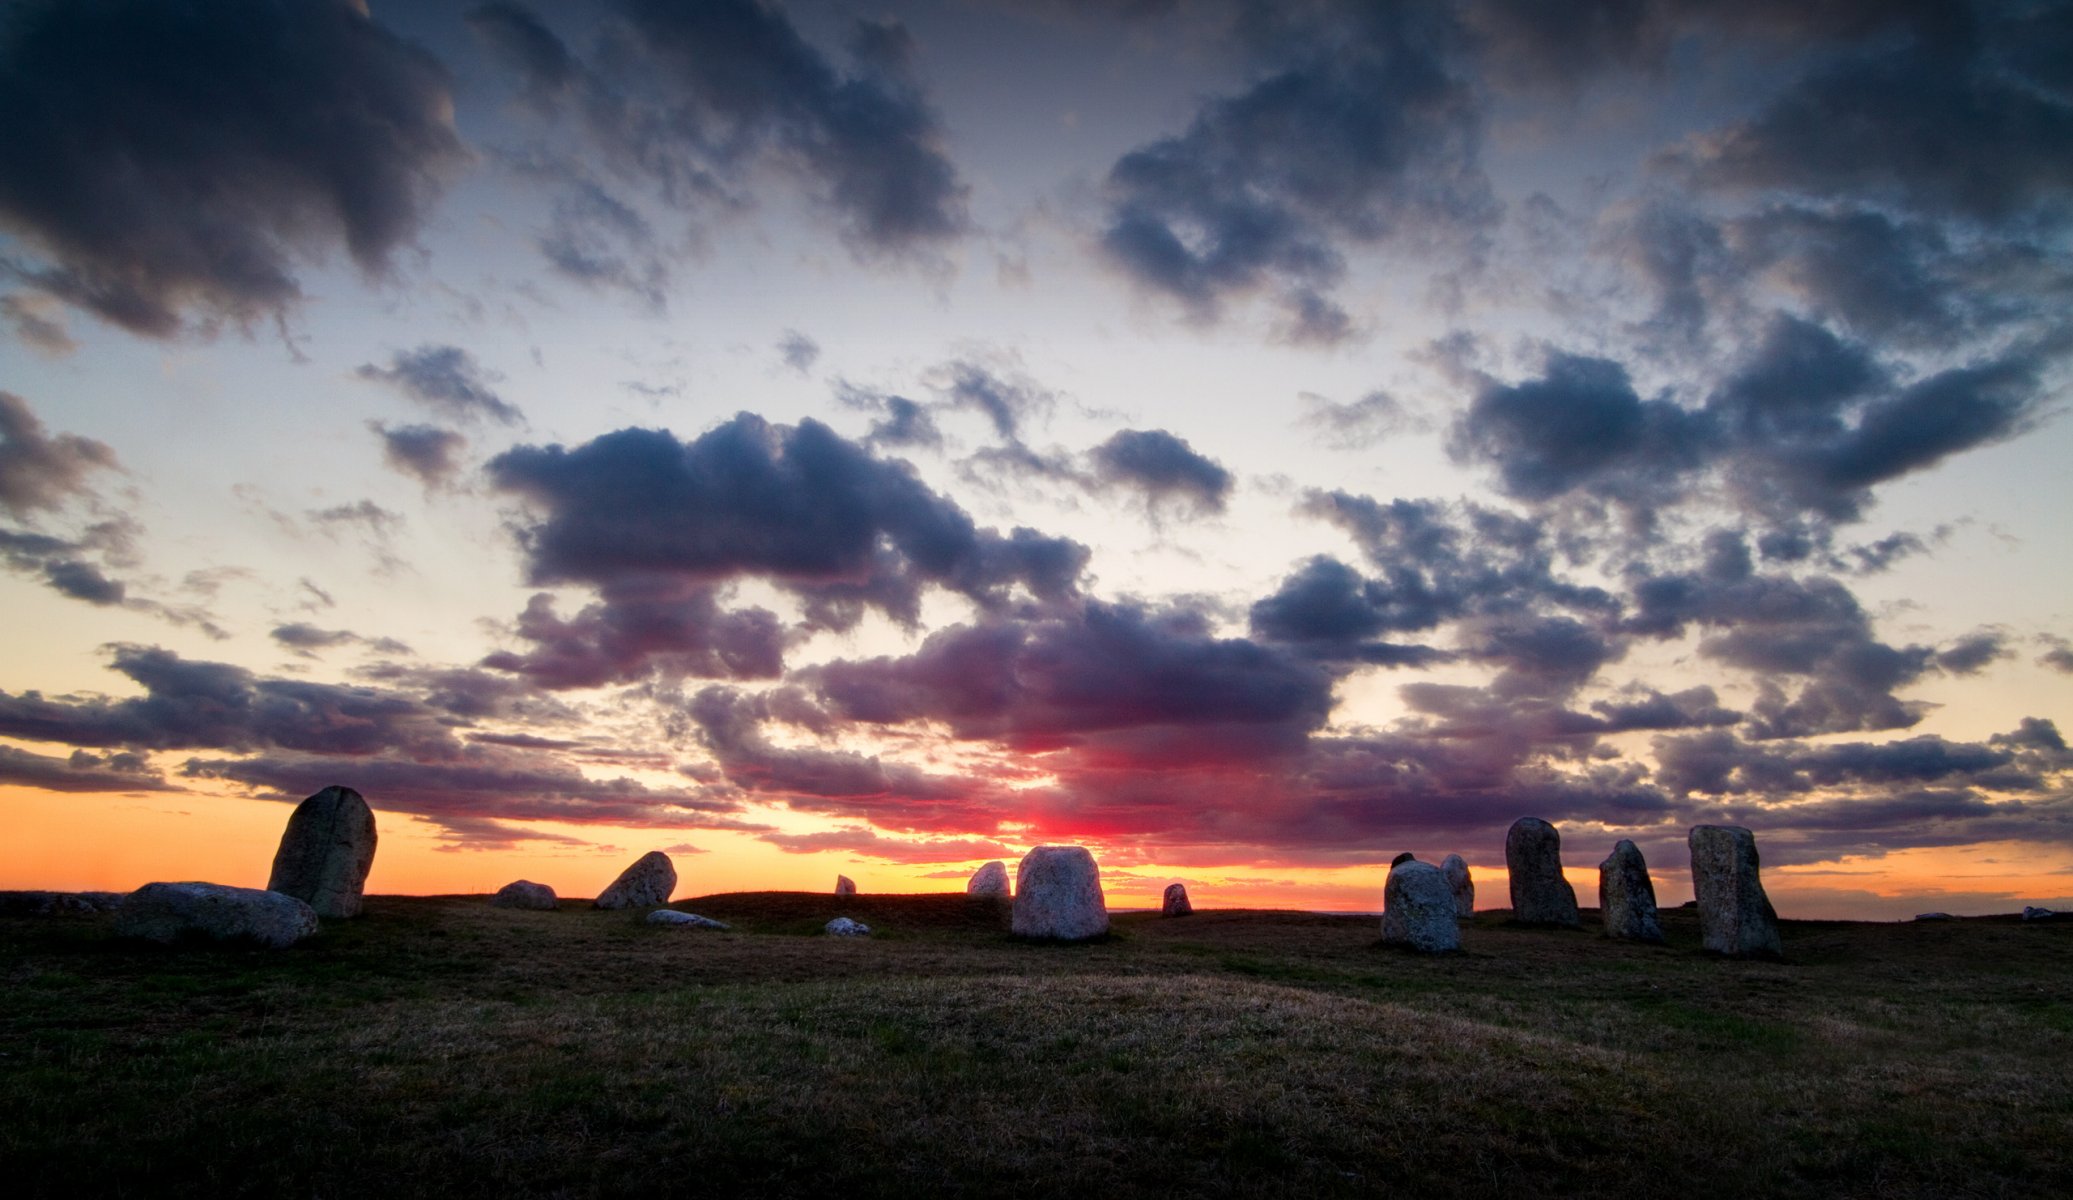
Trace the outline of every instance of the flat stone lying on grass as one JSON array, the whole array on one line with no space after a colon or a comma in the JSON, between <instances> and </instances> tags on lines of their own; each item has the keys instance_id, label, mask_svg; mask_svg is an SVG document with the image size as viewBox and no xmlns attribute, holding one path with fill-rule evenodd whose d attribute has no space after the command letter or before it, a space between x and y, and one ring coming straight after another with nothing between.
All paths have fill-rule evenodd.
<instances>
[{"instance_id":1,"label":"flat stone lying on grass","mask_svg":"<svg viewBox=\"0 0 2073 1200\"><path fill-rule=\"evenodd\" d=\"M1953 914L1938 911L1934 912L1919 913L1914 916L1913 921L1920 922L1950 921L1956 919Z\"/></svg>"},{"instance_id":2,"label":"flat stone lying on grass","mask_svg":"<svg viewBox=\"0 0 2073 1200\"><path fill-rule=\"evenodd\" d=\"M558 898L551 886L526 880L518 880L504 886L492 898L490 902L493 907L545 911L555 910L558 905Z\"/></svg>"},{"instance_id":3,"label":"flat stone lying on grass","mask_svg":"<svg viewBox=\"0 0 2073 1200\"><path fill-rule=\"evenodd\" d=\"M1512 825L1506 837L1506 853L1513 918L1524 923L1579 928L1581 920L1573 889L1562 874L1559 835L1554 826L1539 818L1523 817Z\"/></svg>"},{"instance_id":4,"label":"flat stone lying on grass","mask_svg":"<svg viewBox=\"0 0 2073 1200\"><path fill-rule=\"evenodd\" d=\"M831 936L844 937L868 937L872 932L868 925L846 917L836 917L824 926L824 933Z\"/></svg>"},{"instance_id":5,"label":"flat stone lying on grass","mask_svg":"<svg viewBox=\"0 0 2073 1200\"><path fill-rule=\"evenodd\" d=\"M1688 836L1693 887L1699 911L1703 950L1731 957L1780 957L1783 951L1775 912L1760 882L1758 855L1753 835L1747 828L1702 825L1693 827Z\"/></svg>"},{"instance_id":6,"label":"flat stone lying on grass","mask_svg":"<svg viewBox=\"0 0 2073 1200\"><path fill-rule=\"evenodd\" d=\"M360 914L365 881L376 852L377 836L374 815L360 792L334 784L303 800L291 814L273 861L267 888L308 902L320 917L349 918Z\"/></svg>"},{"instance_id":7,"label":"flat stone lying on grass","mask_svg":"<svg viewBox=\"0 0 2073 1200\"><path fill-rule=\"evenodd\" d=\"M2063 913L2047 908L2036 906L2025 906L2021 915L2021 919L2026 922L2059 920L2073 917L2073 914Z\"/></svg>"},{"instance_id":8,"label":"flat stone lying on grass","mask_svg":"<svg viewBox=\"0 0 2073 1200\"><path fill-rule=\"evenodd\" d=\"M599 909L620 909L657 906L667 903L676 886L677 877L671 858L663 851L651 851L626 868L610 886L594 900L594 906Z\"/></svg>"},{"instance_id":9,"label":"flat stone lying on grass","mask_svg":"<svg viewBox=\"0 0 2073 1200\"><path fill-rule=\"evenodd\" d=\"M1631 840L1621 839L1600 867L1600 910L1604 937L1656 943L1664 942L1653 887L1643 855Z\"/></svg>"},{"instance_id":10,"label":"flat stone lying on grass","mask_svg":"<svg viewBox=\"0 0 2073 1200\"><path fill-rule=\"evenodd\" d=\"M1004 862L996 860L986 863L973 874L967 885L967 895L976 898L1008 899L1010 892L1010 881Z\"/></svg>"},{"instance_id":11,"label":"flat stone lying on grass","mask_svg":"<svg viewBox=\"0 0 2073 1200\"><path fill-rule=\"evenodd\" d=\"M1383 940L1389 944L1404 945L1422 952L1435 953L1459 950L1460 937L1453 894L1440 867L1412 860L1400 862L1391 868L1385 888L1385 906L1381 924Z\"/></svg>"},{"instance_id":12,"label":"flat stone lying on grass","mask_svg":"<svg viewBox=\"0 0 2073 1200\"><path fill-rule=\"evenodd\" d=\"M66 892L39 890L0 891L0 916L91 916L113 911L120 906L128 893L106 892Z\"/></svg>"},{"instance_id":13,"label":"flat stone lying on grass","mask_svg":"<svg viewBox=\"0 0 2073 1200\"><path fill-rule=\"evenodd\" d=\"M1011 921L1012 933L1025 937L1065 940L1082 940L1107 934L1110 924L1096 862L1090 852L1081 846L1046 845L1033 848L1019 861Z\"/></svg>"},{"instance_id":14,"label":"flat stone lying on grass","mask_svg":"<svg viewBox=\"0 0 2073 1200\"><path fill-rule=\"evenodd\" d=\"M1172 917L1191 915L1193 910L1185 885L1176 881L1165 888L1162 897L1161 916Z\"/></svg>"},{"instance_id":15,"label":"flat stone lying on grass","mask_svg":"<svg viewBox=\"0 0 2073 1200\"><path fill-rule=\"evenodd\" d=\"M246 941L270 948L285 948L319 931L317 912L301 899L278 892L199 882L153 882L133 891L116 911L113 929L118 936L170 943L192 935L219 941Z\"/></svg>"},{"instance_id":16,"label":"flat stone lying on grass","mask_svg":"<svg viewBox=\"0 0 2073 1200\"><path fill-rule=\"evenodd\" d=\"M1475 890L1469 867L1464 858L1458 854L1449 854L1441 862L1440 869L1448 883L1452 894L1456 918L1464 920L1473 918Z\"/></svg>"},{"instance_id":17,"label":"flat stone lying on grass","mask_svg":"<svg viewBox=\"0 0 2073 1200\"><path fill-rule=\"evenodd\" d=\"M646 923L653 925L691 929L729 930L731 926L726 923L699 915L671 909L658 909L649 913L646 918Z\"/></svg>"},{"instance_id":18,"label":"flat stone lying on grass","mask_svg":"<svg viewBox=\"0 0 2073 1200\"><path fill-rule=\"evenodd\" d=\"M834 891L834 895L838 897L848 897L856 895L857 890L854 881L845 875L838 875Z\"/></svg>"}]
</instances>

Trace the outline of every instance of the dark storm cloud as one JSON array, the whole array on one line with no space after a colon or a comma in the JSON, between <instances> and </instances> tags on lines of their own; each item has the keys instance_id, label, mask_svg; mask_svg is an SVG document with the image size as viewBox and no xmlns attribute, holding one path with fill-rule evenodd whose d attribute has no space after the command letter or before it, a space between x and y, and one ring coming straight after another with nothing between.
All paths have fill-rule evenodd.
<instances>
[{"instance_id":1,"label":"dark storm cloud","mask_svg":"<svg viewBox=\"0 0 2073 1200\"><path fill-rule=\"evenodd\" d=\"M1367 579L1336 559L1317 555L1288 577L1274 594L1254 603L1250 611L1251 634L1262 641L1287 644L1309 657L1328 662L1358 662L1384 666L1425 666L1448 659L1448 653L1423 645L1395 643L1379 639L1379 634L1411 622L1410 628L1425 628L1430 594L1421 594L1405 606L1406 596L1394 594L1385 582Z\"/></svg>"},{"instance_id":2,"label":"dark storm cloud","mask_svg":"<svg viewBox=\"0 0 2073 1200\"><path fill-rule=\"evenodd\" d=\"M97 566L77 560L58 560L46 563L44 569L48 584L55 590L71 598L102 606L122 604L126 596L126 587L122 582L110 579Z\"/></svg>"},{"instance_id":3,"label":"dark storm cloud","mask_svg":"<svg viewBox=\"0 0 2073 1200\"><path fill-rule=\"evenodd\" d=\"M17 518L58 508L72 498L90 494L87 480L97 472L119 468L114 451L103 442L71 434L48 435L42 422L21 397L0 390L0 506Z\"/></svg>"},{"instance_id":4,"label":"dark storm cloud","mask_svg":"<svg viewBox=\"0 0 2073 1200\"><path fill-rule=\"evenodd\" d=\"M1218 463L1194 451L1187 441L1163 430L1121 430L1089 452L1093 475L1102 484L1138 492L1154 512L1176 509L1186 515L1221 513L1235 482L1231 473Z\"/></svg>"},{"instance_id":5,"label":"dark storm cloud","mask_svg":"<svg viewBox=\"0 0 2073 1200\"><path fill-rule=\"evenodd\" d=\"M534 582L607 584L622 577L662 575L702 584L746 576L766 577L810 595L840 596L846 589L903 617L922 584L942 586L985 604L998 603L1017 582L1045 601L1070 597L1088 551L1076 543L1018 529L1008 536L977 528L962 508L925 486L907 464L878 458L813 420L780 427L746 412L686 443L661 430L621 429L574 448L517 446L487 465L494 485L528 500L542 516L522 533Z\"/></svg>"},{"instance_id":6,"label":"dark storm cloud","mask_svg":"<svg viewBox=\"0 0 2073 1200\"><path fill-rule=\"evenodd\" d=\"M465 18L470 28L503 59L520 71L527 100L542 111L550 111L573 92L580 80L581 69L572 53L531 8L504 0L496 0L469 10Z\"/></svg>"},{"instance_id":7,"label":"dark storm cloud","mask_svg":"<svg viewBox=\"0 0 2073 1200\"><path fill-rule=\"evenodd\" d=\"M102 757L78 750L66 759L40 755L0 745L0 784L21 786L50 791L99 793L171 790L160 775L140 755L124 754Z\"/></svg>"},{"instance_id":8,"label":"dark storm cloud","mask_svg":"<svg viewBox=\"0 0 2073 1200\"><path fill-rule=\"evenodd\" d=\"M756 0L723 0L689 6L655 0L623 0L624 31L601 48L585 105L592 129L617 149L621 168L656 181L668 201L683 206L747 198L728 194L758 167L793 173L838 220L843 238L859 256L870 257L928 254L966 231L966 188L942 146L938 119L911 70L912 38L897 22L857 21L850 31L849 48L857 70L846 74L803 38L778 6Z\"/></svg>"},{"instance_id":9,"label":"dark storm cloud","mask_svg":"<svg viewBox=\"0 0 2073 1200\"><path fill-rule=\"evenodd\" d=\"M1995 661L2012 655L2002 635L1993 631L1984 631L1967 636L1938 651L1934 660L1937 667L1951 674L1962 675L1976 674Z\"/></svg>"},{"instance_id":10,"label":"dark storm cloud","mask_svg":"<svg viewBox=\"0 0 2073 1200\"><path fill-rule=\"evenodd\" d=\"M185 312L240 321L278 314L301 298L294 267L341 244L364 272L381 274L394 250L408 240L464 152L451 127L447 76L438 63L341 0L232 0L206 5L163 4L147 0L37 0L15 6L0 34L0 129L0 217L46 260L13 266L26 280L136 332L166 337L180 330Z\"/></svg>"},{"instance_id":11,"label":"dark storm cloud","mask_svg":"<svg viewBox=\"0 0 2073 1200\"><path fill-rule=\"evenodd\" d=\"M428 490L450 487L461 470L460 454L468 443L466 437L457 431L429 425L411 425L391 427L377 421L370 421L367 426L381 439L385 461L393 470L416 479Z\"/></svg>"},{"instance_id":12,"label":"dark storm cloud","mask_svg":"<svg viewBox=\"0 0 2073 1200\"><path fill-rule=\"evenodd\" d=\"M1295 340L1332 341L1351 333L1351 321L1328 294L1346 272L1341 243L1377 243L1410 227L1422 231L1471 229L1492 220L1496 208L1476 160L1481 121L1470 90L1444 62L1447 22L1429 8L1394 6L1303 7L1247 24L1266 65L1248 91L1205 103L1185 132L1139 147L1115 162L1106 181L1109 210L1100 245L1110 261L1145 288L1177 299L1199 318L1210 319L1232 298L1265 289L1278 294Z\"/></svg>"},{"instance_id":13,"label":"dark storm cloud","mask_svg":"<svg viewBox=\"0 0 2073 1200\"><path fill-rule=\"evenodd\" d=\"M493 653L482 661L483 666L520 675L540 687L557 690L636 682L656 672L665 678L775 679L782 671L783 632L776 616L764 609L722 610L710 588L662 576L615 580L601 589L601 599L565 621L555 612L552 598L544 593L533 596L513 631L529 645L522 651Z\"/></svg>"},{"instance_id":14,"label":"dark storm cloud","mask_svg":"<svg viewBox=\"0 0 2073 1200\"><path fill-rule=\"evenodd\" d=\"M522 421L522 413L495 393L482 367L466 349L449 345L424 345L413 350L396 352L387 367L366 363L354 371L359 378L389 385L421 405L449 419L465 421L485 417L509 424Z\"/></svg>"},{"instance_id":15,"label":"dark storm cloud","mask_svg":"<svg viewBox=\"0 0 2073 1200\"><path fill-rule=\"evenodd\" d=\"M1767 273L1858 334L1896 343L1949 345L1990 313L1980 313L1988 298L1966 287L1947 234L1934 223L1900 220L1874 209L1848 208L1826 211L1781 204L1729 223L1726 233L1738 262L1749 270ZM2017 298L2004 293L1997 302L2004 307Z\"/></svg>"}]
</instances>

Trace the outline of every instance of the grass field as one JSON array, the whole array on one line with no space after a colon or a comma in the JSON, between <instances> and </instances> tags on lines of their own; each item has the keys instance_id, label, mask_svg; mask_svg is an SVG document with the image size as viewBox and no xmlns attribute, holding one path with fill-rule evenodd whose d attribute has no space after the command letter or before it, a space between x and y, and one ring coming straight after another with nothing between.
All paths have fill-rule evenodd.
<instances>
[{"instance_id":1,"label":"grass field","mask_svg":"<svg viewBox=\"0 0 2073 1200\"><path fill-rule=\"evenodd\" d=\"M147 947L112 940L104 918L0 918L0 1184L9 1194L318 1196L690 1194L965 1195L1571 1195L2044 1196L2073 1194L2073 926L1993 918L1901 925L1786 922L1787 962L1735 963L1702 957L1691 910L1664 913L1671 947L1622 946L1586 933L1522 930L1487 912L1465 930L1463 954L1427 959L1380 946L1373 918L1248 911L1120 915L1110 939L1084 946L1027 945L1007 937L997 909L956 896L820 896L768 892L701 897L674 906L734 923L727 934L647 927L636 912L492 910L481 897L372 897L366 914L289 951ZM815 936L839 912L871 923L877 936L855 941Z\"/></svg>"}]
</instances>

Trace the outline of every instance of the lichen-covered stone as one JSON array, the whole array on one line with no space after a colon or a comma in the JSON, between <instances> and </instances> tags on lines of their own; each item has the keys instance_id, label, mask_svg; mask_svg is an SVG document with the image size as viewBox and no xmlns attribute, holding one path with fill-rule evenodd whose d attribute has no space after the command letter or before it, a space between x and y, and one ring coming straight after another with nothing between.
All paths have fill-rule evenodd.
<instances>
[{"instance_id":1,"label":"lichen-covered stone","mask_svg":"<svg viewBox=\"0 0 2073 1200\"><path fill-rule=\"evenodd\" d=\"M551 886L526 880L518 880L504 886L492 898L490 902L493 907L546 911L555 910L558 905L558 897Z\"/></svg>"},{"instance_id":2,"label":"lichen-covered stone","mask_svg":"<svg viewBox=\"0 0 2073 1200\"><path fill-rule=\"evenodd\" d=\"M1033 848L1019 863L1015 883L1011 924L1012 933L1026 937L1065 940L1081 940L1107 934L1110 925L1096 863L1091 853L1081 846L1046 845Z\"/></svg>"},{"instance_id":3,"label":"lichen-covered stone","mask_svg":"<svg viewBox=\"0 0 2073 1200\"><path fill-rule=\"evenodd\" d=\"M595 907L601 909L621 909L660 906L667 903L676 886L677 876L671 859L663 851L651 851L624 870L618 877L594 902Z\"/></svg>"},{"instance_id":4,"label":"lichen-covered stone","mask_svg":"<svg viewBox=\"0 0 2073 1200\"><path fill-rule=\"evenodd\" d=\"M1547 821L1527 816L1513 823L1506 837L1506 853L1513 918L1524 923L1580 928L1580 915L1573 889L1562 874L1559 833Z\"/></svg>"},{"instance_id":5,"label":"lichen-covered stone","mask_svg":"<svg viewBox=\"0 0 2073 1200\"><path fill-rule=\"evenodd\" d=\"M847 917L837 917L828 922L824 927L824 933L829 936L844 937L868 937L871 933L870 926Z\"/></svg>"},{"instance_id":6,"label":"lichen-covered stone","mask_svg":"<svg viewBox=\"0 0 2073 1200\"><path fill-rule=\"evenodd\" d=\"M1191 915L1193 910L1185 885L1178 882L1170 884L1164 889L1161 912L1163 916L1172 917Z\"/></svg>"},{"instance_id":7,"label":"lichen-covered stone","mask_svg":"<svg viewBox=\"0 0 2073 1200\"><path fill-rule=\"evenodd\" d=\"M1753 834L1744 827L1694 826L1688 837L1693 885L1700 917L1703 950L1731 957L1777 957L1783 954L1776 915L1760 882L1758 854Z\"/></svg>"},{"instance_id":8,"label":"lichen-covered stone","mask_svg":"<svg viewBox=\"0 0 2073 1200\"><path fill-rule=\"evenodd\" d=\"M1644 857L1632 841L1623 839L1617 843L1610 856L1600 864L1600 911L1604 937L1656 943L1664 942L1653 888Z\"/></svg>"},{"instance_id":9,"label":"lichen-covered stone","mask_svg":"<svg viewBox=\"0 0 2073 1200\"><path fill-rule=\"evenodd\" d=\"M1004 862L996 860L986 863L973 874L967 884L967 896L975 898L1006 899L1010 896L1010 881Z\"/></svg>"},{"instance_id":10,"label":"lichen-covered stone","mask_svg":"<svg viewBox=\"0 0 2073 1200\"><path fill-rule=\"evenodd\" d=\"M376 853L377 837L374 815L361 794L350 788L333 785L303 800L291 815L273 860L268 889L305 901L320 917L347 918L360 914L365 881Z\"/></svg>"},{"instance_id":11,"label":"lichen-covered stone","mask_svg":"<svg viewBox=\"0 0 2073 1200\"><path fill-rule=\"evenodd\" d=\"M1449 886L1453 898L1455 913L1458 920L1473 919L1475 890L1469 866L1460 854L1449 854L1441 862L1440 869Z\"/></svg>"},{"instance_id":12,"label":"lichen-covered stone","mask_svg":"<svg viewBox=\"0 0 2073 1200\"><path fill-rule=\"evenodd\" d=\"M1390 870L1385 887L1385 906L1381 924L1383 941L1431 954L1459 949L1460 937L1453 894L1441 869L1431 864L1410 860L1397 863Z\"/></svg>"},{"instance_id":13,"label":"lichen-covered stone","mask_svg":"<svg viewBox=\"0 0 2073 1200\"><path fill-rule=\"evenodd\" d=\"M695 914L664 908L648 913L646 923L653 925L690 929L728 930L732 927L723 922Z\"/></svg>"},{"instance_id":14,"label":"lichen-covered stone","mask_svg":"<svg viewBox=\"0 0 2073 1200\"><path fill-rule=\"evenodd\" d=\"M132 891L115 912L114 931L118 936L170 943L191 935L218 941L247 942L270 948L285 948L319 931L318 915L308 903L286 893L201 882L154 882Z\"/></svg>"},{"instance_id":15,"label":"lichen-covered stone","mask_svg":"<svg viewBox=\"0 0 2073 1200\"><path fill-rule=\"evenodd\" d=\"M850 897L856 895L856 884L848 876L838 874L833 895L840 897Z\"/></svg>"}]
</instances>

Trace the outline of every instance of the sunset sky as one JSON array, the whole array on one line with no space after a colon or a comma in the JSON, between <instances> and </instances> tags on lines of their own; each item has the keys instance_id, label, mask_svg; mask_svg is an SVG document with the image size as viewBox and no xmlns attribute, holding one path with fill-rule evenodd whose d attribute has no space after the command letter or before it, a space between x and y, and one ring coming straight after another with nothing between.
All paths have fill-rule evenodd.
<instances>
[{"instance_id":1,"label":"sunset sky","mask_svg":"<svg viewBox=\"0 0 2073 1200\"><path fill-rule=\"evenodd\" d=\"M381 824L370 892L482 892L522 876L590 897L642 851L668 849L686 895L747 888L941 890L1043 841L1089 844L1117 907L1186 880L1197 905L1376 910L1390 857L1465 855L1487 906L1504 905L1503 831L1523 814L1554 821L1581 898L1617 838L1641 845L1667 905L1687 899L1685 832L1699 822L1752 828L1782 915L1879 917L2073 903L2073 451L2073 4L1876 0L1461 0L1451 3L889 0L885 3L434 0L29 0L0 15L0 887L127 889L160 878L262 886L290 802L336 782L363 792Z\"/></svg>"}]
</instances>

